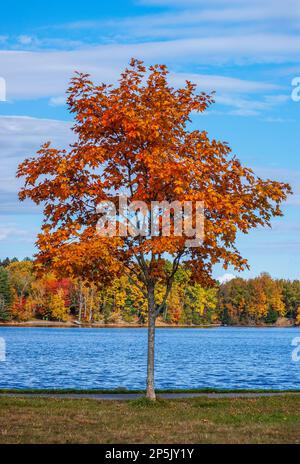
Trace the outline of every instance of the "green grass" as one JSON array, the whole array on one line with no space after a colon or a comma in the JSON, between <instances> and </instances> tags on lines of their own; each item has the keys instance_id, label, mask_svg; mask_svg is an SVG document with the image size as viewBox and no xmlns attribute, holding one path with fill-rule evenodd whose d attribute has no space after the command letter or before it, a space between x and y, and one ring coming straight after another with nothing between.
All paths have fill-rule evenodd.
<instances>
[{"instance_id":1,"label":"green grass","mask_svg":"<svg viewBox=\"0 0 300 464\"><path fill-rule=\"evenodd\" d=\"M100 401L85 399L66 399L0 397L0 443L131 443L245 443L300 443L300 397L295 394L278 397L235 398L214 399L210 398L200 398L173 400L159 400L154 403L143 398L132 401Z\"/></svg>"},{"instance_id":2,"label":"green grass","mask_svg":"<svg viewBox=\"0 0 300 464\"><path fill-rule=\"evenodd\" d=\"M115 394L138 393L142 394L145 393L145 390L134 390L123 388L117 388L115 389L0 389L0 394L10 393L29 394L98 394ZM279 390L273 389L231 389L202 388L198 389L166 389L162 390L158 389L156 390L157 394L164 393L300 393L300 389Z\"/></svg>"}]
</instances>

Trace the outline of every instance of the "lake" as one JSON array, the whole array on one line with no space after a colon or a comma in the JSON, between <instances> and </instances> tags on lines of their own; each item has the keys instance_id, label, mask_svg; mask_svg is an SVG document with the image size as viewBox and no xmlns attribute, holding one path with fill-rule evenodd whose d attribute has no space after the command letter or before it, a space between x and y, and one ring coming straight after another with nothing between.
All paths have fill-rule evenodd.
<instances>
[{"instance_id":1,"label":"lake","mask_svg":"<svg viewBox=\"0 0 300 464\"><path fill-rule=\"evenodd\" d=\"M111 389L123 387L129 389L143 389L145 385L147 342L147 330L143 328L98 329L82 328L28 328L0 327L0 335L6 342L6 360L0 363L0 388L47 388ZM300 389L300 362L292 361L292 340L296 337L300 337L300 330L295 328L237 328L226 327L209 329L158 328L156 334L156 386L161 389L174 388L225 388Z\"/></svg>"}]
</instances>

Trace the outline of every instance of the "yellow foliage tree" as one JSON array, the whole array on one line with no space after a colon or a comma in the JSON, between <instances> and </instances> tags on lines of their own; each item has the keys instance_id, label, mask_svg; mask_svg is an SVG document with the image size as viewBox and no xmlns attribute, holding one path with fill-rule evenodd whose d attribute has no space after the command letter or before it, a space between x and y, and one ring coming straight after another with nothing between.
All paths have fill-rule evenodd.
<instances>
[{"instance_id":1,"label":"yellow foliage tree","mask_svg":"<svg viewBox=\"0 0 300 464\"><path fill-rule=\"evenodd\" d=\"M64 291L60 290L56 293L57 294L51 295L49 303L49 311L51 318L51 319L60 321L65 322L68 320L68 308L66 307L63 292Z\"/></svg>"},{"instance_id":2,"label":"yellow foliage tree","mask_svg":"<svg viewBox=\"0 0 300 464\"><path fill-rule=\"evenodd\" d=\"M300 306L299 306L296 311L296 318L295 323L296 325L300 325Z\"/></svg>"}]
</instances>

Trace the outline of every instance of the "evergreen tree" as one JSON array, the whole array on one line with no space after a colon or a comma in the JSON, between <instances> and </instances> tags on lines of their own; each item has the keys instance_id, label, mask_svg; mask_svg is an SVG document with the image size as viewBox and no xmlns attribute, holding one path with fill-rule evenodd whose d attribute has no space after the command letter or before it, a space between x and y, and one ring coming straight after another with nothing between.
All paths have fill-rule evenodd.
<instances>
[{"instance_id":1,"label":"evergreen tree","mask_svg":"<svg viewBox=\"0 0 300 464\"><path fill-rule=\"evenodd\" d=\"M5 267L7 267L10 263L11 261L7 256L4 260L0 261L0 266Z\"/></svg>"},{"instance_id":2,"label":"evergreen tree","mask_svg":"<svg viewBox=\"0 0 300 464\"><path fill-rule=\"evenodd\" d=\"M10 317L10 306L12 302L12 294L10 285L7 271L2 267L0 267L0 320L8 320Z\"/></svg>"},{"instance_id":3,"label":"evergreen tree","mask_svg":"<svg viewBox=\"0 0 300 464\"><path fill-rule=\"evenodd\" d=\"M275 311L271 306L268 311L268 313L266 317L265 318L265 322L269 324L275 324L278 318L278 313L279 312Z\"/></svg>"}]
</instances>

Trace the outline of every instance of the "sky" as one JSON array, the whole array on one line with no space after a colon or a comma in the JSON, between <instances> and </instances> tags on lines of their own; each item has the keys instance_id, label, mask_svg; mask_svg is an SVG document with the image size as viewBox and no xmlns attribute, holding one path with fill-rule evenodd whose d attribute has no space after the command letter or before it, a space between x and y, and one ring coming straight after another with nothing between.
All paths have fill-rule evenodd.
<instances>
[{"instance_id":1,"label":"sky","mask_svg":"<svg viewBox=\"0 0 300 464\"><path fill-rule=\"evenodd\" d=\"M64 147L72 141L72 118L65 105L65 91L74 72L79 71L90 73L94 81L116 83L119 74L133 57L144 60L146 64L164 63L169 67L171 85L182 86L187 78L197 84L199 91L216 91L216 102L206 113L193 118L193 127L208 131L210 136L228 142L239 159L262 177L290 182L294 192L284 206L284 217L273 220L272 229L258 229L238 238L238 247L249 262L252 270L241 273L242 277L251 277L265 271L278 278L300 278L300 222L299 218L300 198L299 126L300 102L292 100L292 81L300 75L300 0L191 0L116 0L110 3L91 0L87 3L79 0L42 2L30 1L1 4L0 46L0 258L16 256L21 258L35 254L34 244L42 219L40 209L29 202L20 203L16 194L22 182L14 178L18 163L27 157L34 155L42 143L51 139L55 147ZM6 82L6 101L1 101L1 83ZM218 265L214 270L214 277L224 276L224 270ZM230 268L225 274L238 275Z\"/></svg>"}]
</instances>

